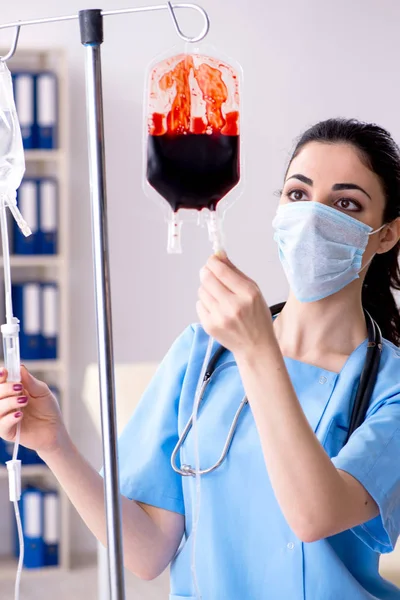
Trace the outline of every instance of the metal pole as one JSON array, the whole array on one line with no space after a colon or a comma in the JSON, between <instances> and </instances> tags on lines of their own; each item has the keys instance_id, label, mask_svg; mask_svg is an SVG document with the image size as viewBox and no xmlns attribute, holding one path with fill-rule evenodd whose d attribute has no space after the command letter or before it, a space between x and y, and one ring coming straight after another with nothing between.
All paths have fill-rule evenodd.
<instances>
[{"instance_id":1,"label":"metal pole","mask_svg":"<svg viewBox=\"0 0 400 600\"><path fill-rule=\"evenodd\" d=\"M102 434L105 478L105 497L107 528L108 563L109 567L111 600L125 600L124 569L117 450L114 367L110 281L107 217L103 109L101 65L101 55L100 48L103 41L103 17L99 8L79 12L82 44L86 47L86 89L91 203L96 313L97 319L98 352L99 364Z\"/></svg>"}]
</instances>

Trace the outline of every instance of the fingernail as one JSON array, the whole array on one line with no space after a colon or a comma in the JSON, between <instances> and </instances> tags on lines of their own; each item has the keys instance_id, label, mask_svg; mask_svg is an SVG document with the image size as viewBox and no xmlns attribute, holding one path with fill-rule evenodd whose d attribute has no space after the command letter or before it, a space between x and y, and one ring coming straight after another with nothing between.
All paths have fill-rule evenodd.
<instances>
[{"instance_id":1,"label":"fingernail","mask_svg":"<svg viewBox=\"0 0 400 600\"><path fill-rule=\"evenodd\" d=\"M22 384L14 384L13 386L13 390L16 391L22 391L23 387Z\"/></svg>"},{"instance_id":2,"label":"fingernail","mask_svg":"<svg viewBox=\"0 0 400 600\"><path fill-rule=\"evenodd\" d=\"M15 418L17 418L21 417L23 413L20 411L19 411L14 414Z\"/></svg>"},{"instance_id":3,"label":"fingernail","mask_svg":"<svg viewBox=\"0 0 400 600\"><path fill-rule=\"evenodd\" d=\"M0 377L3 377L5 375L5 371L4 369L0 369Z\"/></svg>"},{"instance_id":4,"label":"fingernail","mask_svg":"<svg viewBox=\"0 0 400 600\"><path fill-rule=\"evenodd\" d=\"M27 397L25 396L23 397L19 397L17 401L17 402L21 404L25 404L27 401Z\"/></svg>"}]
</instances>

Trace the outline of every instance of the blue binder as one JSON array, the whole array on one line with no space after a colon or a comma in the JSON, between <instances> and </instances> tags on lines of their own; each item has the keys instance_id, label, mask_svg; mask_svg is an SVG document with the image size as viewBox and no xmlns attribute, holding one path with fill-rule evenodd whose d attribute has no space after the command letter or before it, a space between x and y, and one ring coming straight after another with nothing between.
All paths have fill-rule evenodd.
<instances>
[{"instance_id":1,"label":"blue binder","mask_svg":"<svg viewBox=\"0 0 400 600\"><path fill-rule=\"evenodd\" d=\"M44 464L44 462L38 455L36 451L20 446L18 453L18 458L22 461L22 466L29 465Z\"/></svg>"},{"instance_id":2,"label":"blue binder","mask_svg":"<svg viewBox=\"0 0 400 600\"><path fill-rule=\"evenodd\" d=\"M45 555L43 535L43 490L34 486L28 486L22 492L21 496L20 509L25 549L24 562L24 567L28 569L40 568L44 566L44 559ZM19 542L17 532L16 533L16 556L19 556Z\"/></svg>"},{"instance_id":3,"label":"blue binder","mask_svg":"<svg viewBox=\"0 0 400 600\"><path fill-rule=\"evenodd\" d=\"M9 460L7 456L6 443L1 437L0 439L0 465L5 466L6 461Z\"/></svg>"},{"instance_id":4,"label":"blue binder","mask_svg":"<svg viewBox=\"0 0 400 600\"><path fill-rule=\"evenodd\" d=\"M13 253L20 255L30 255L40 253L40 239L38 230L39 226L39 211L38 182L36 178L25 178L22 182L17 192L17 201L19 209L22 215L32 231L31 235L27 237L24 236L14 219L13 220Z\"/></svg>"},{"instance_id":5,"label":"blue binder","mask_svg":"<svg viewBox=\"0 0 400 600\"><path fill-rule=\"evenodd\" d=\"M12 74L15 104L20 124L24 149L31 149L36 147L36 128L35 121L36 105L35 82L35 75L30 72L20 71Z\"/></svg>"},{"instance_id":6,"label":"blue binder","mask_svg":"<svg viewBox=\"0 0 400 600\"><path fill-rule=\"evenodd\" d=\"M1 445L0 453L2 465L3 464L12 459L13 452L14 448L14 443L3 440L1 440L2 444Z\"/></svg>"},{"instance_id":7,"label":"blue binder","mask_svg":"<svg viewBox=\"0 0 400 600\"><path fill-rule=\"evenodd\" d=\"M56 283L41 283L42 293L42 357L45 359L56 359L58 354L58 331L59 327L58 308L58 287Z\"/></svg>"},{"instance_id":8,"label":"blue binder","mask_svg":"<svg viewBox=\"0 0 400 600\"><path fill-rule=\"evenodd\" d=\"M23 283L13 284L12 289L12 296L15 316L20 320L20 349L21 359L26 360L37 360L42 358L41 320L40 309L41 288L39 283L31 282Z\"/></svg>"},{"instance_id":9,"label":"blue binder","mask_svg":"<svg viewBox=\"0 0 400 600\"><path fill-rule=\"evenodd\" d=\"M44 71L36 75L36 108L37 134L38 148L45 149L53 149L57 148L58 142L58 88L56 73L49 71Z\"/></svg>"},{"instance_id":10,"label":"blue binder","mask_svg":"<svg viewBox=\"0 0 400 600\"><path fill-rule=\"evenodd\" d=\"M47 255L57 253L58 239L58 186L57 181L53 178L43 178L38 181L39 189L39 204L40 208L39 212L40 216L39 235L39 245L38 252Z\"/></svg>"},{"instance_id":11,"label":"blue binder","mask_svg":"<svg viewBox=\"0 0 400 600\"><path fill-rule=\"evenodd\" d=\"M59 525L60 519L59 496L58 492L55 490L44 490L43 495L43 507L44 523L43 530L44 552L44 566L56 566L59 562Z\"/></svg>"}]
</instances>

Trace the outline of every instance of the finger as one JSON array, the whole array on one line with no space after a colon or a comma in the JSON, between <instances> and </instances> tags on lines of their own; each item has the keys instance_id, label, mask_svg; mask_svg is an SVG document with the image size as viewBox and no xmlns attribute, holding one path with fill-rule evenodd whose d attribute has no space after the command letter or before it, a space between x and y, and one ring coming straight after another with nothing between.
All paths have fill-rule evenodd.
<instances>
[{"instance_id":1,"label":"finger","mask_svg":"<svg viewBox=\"0 0 400 600\"><path fill-rule=\"evenodd\" d=\"M47 384L34 377L26 368L25 366L21 365L21 380L23 385L25 389L29 391L29 395L34 398L38 398L46 395L49 391Z\"/></svg>"},{"instance_id":2,"label":"finger","mask_svg":"<svg viewBox=\"0 0 400 600\"><path fill-rule=\"evenodd\" d=\"M3 368L1 368L0 371L0 383L3 383L7 381L7 378L8 374L7 369Z\"/></svg>"},{"instance_id":3,"label":"finger","mask_svg":"<svg viewBox=\"0 0 400 600\"><path fill-rule=\"evenodd\" d=\"M222 256L217 253L215 256L217 259L224 263L228 266L235 272L246 280L248 281L252 281L252 279L250 278L235 265L229 258L225 252Z\"/></svg>"},{"instance_id":4,"label":"finger","mask_svg":"<svg viewBox=\"0 0 400 600\"><path fill-rule=\"evenodd\" d=\"M208 261L206 266L227 289L234 293L240 293L244 286L248 283L249 279L234 266L225 262L213 255Z\"/></svg>"},{"instance_id":5,"label":"finger","mask_svg":"<svg viewBox=\"0 0 400 600\"><path fill-rule=\"evenodd\" d=\"M7 382L2 384L1 383L0 392L0 403L5 399L12 396L19 396L26 395L24 391L23 385L20 383Z\"/></svg>"},{"instance_id":6,"label":"finger","mask_svg":"<svg viewBox=\"0 0 400 600\"><path fill-rule=\"evenodd\" d=\"M249 278L241 271L236 266L229 258L225 251L221 250L216 253L209 258L215 258L219 260L229 266L233 270L247 279Z\"/></svg>"},{"instance_id":7,"label":"finger","mask_svg":"<svg viewBox=\"0 0 400 600\"><path fill-rule=\"evenodd\" d=\"M210 313L202 303L199 299L196 304L196 310L200 321L203 326L206 330L207 331L206 327L207 327L210 317Z\"/></svg>"},{"instance_id":8,"label":"finger","mask_svg":"<svg viewBox=\"0 0 400 600\"><path fill-rule=\"evenodd\" d=\"M207 290L204 286L199 287L198 295L199 299L208 312L212 312L216 310L219 305L217 301Z\"/></svg>"},{"instance_id":9,"label":"finger","mask_svg":"<svg viewBox=\"0 0 400 600\"><path fill-rule=\"evenodd\" d=\"M23 418L23 414L20 410L9 414L1 419L0 426L0 436L7 441L12 441L15 439L16 431L16 426L21 422Z\"/></svg>"},{"instance_id":10,"label":"finger","mask_svg":"<svg viewBox=\"0 0 400 600\"><path fill-rule=\"evenodd\" d=\"M18 411L27 406L29 401L27 395L20 395L22 396L10 397L1 400L0 405L0 418L1 418L8 414L12 411Z\"/></svg>"},{"instance_id":11,"label":"finger","mask_svg":"<svg viewBox=\"0 0 400 600\"><path fill-rule=\"evenodd\" d=\"M232 295L232 291L222 283L210 269L206 266L201 269L200 274L200 278L202 285L208 292L213 297L220 302L222 302Z\"/></svg>"}]
</instances>

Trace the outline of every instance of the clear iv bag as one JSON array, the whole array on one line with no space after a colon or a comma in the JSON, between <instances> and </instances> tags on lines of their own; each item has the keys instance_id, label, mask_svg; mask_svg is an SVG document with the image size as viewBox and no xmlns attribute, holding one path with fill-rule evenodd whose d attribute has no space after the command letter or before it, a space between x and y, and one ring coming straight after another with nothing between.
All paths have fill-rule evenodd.
<instances>
[{"instance_id":1,"label":"clear iv bag","mask_svg":"<svg viewBox=\"0 0 400 600\"><path fill-rule=\"evenodd\" d=\"M167 57L154 61L149 68L145 101L144 170L146 194L162 205L169 223L168 252L181 252L180 236L183 218L193 218L205 213L211 237L221 237L221 225L225 210L239 194L242 170L240 124L240 98L241 66L221 58L214 49L202 44L201 48L188 45L183 53L170 53Z\"/></svg>"},{"instance_id":2,"label":"clear iv bag","mask_svg":"<svg viewBox=\"0 0 400 600\"><path fill-rule=\"evenodd\" d=\"M15 198L16 191L21 183L25 170L25 164L22 138L14 100L11 74L5 62L0 61L0 194L6 193L11 195L10 200Z\"/></svg>"}]
</instances>

